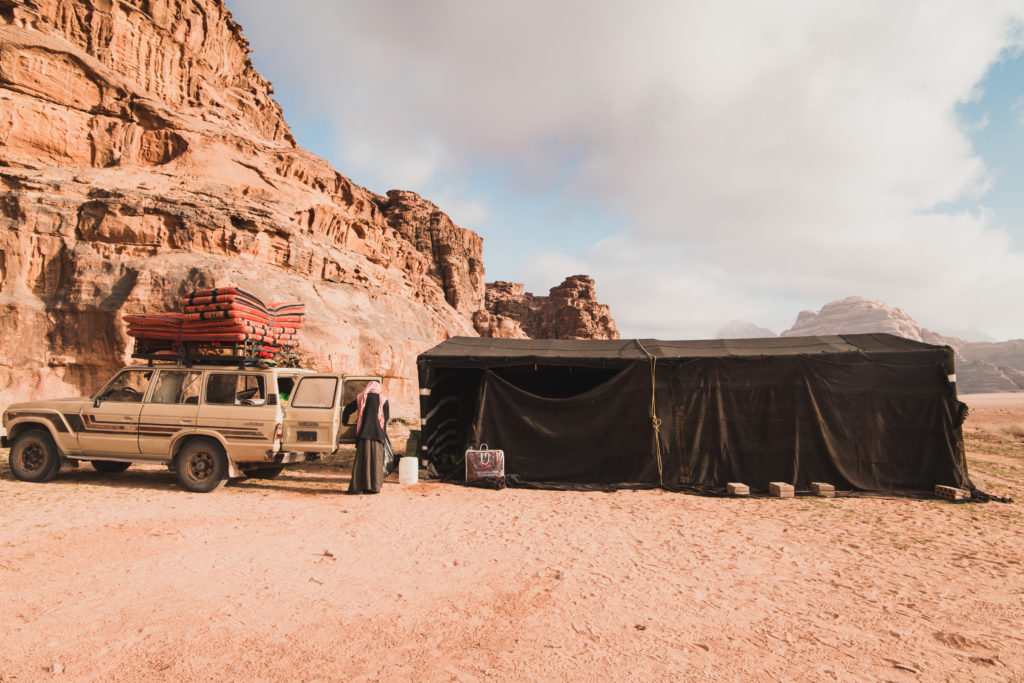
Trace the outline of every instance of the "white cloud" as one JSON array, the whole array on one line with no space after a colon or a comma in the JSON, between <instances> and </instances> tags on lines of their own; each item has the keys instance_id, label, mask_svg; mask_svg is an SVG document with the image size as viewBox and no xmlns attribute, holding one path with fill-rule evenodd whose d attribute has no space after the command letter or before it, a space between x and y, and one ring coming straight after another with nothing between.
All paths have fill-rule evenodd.
<instances>
[{"instance_id":1,"label":"white cloud","mask_svg":"<svg viewBox=\"0 0 1024 683\"><path fill-rule=\"evenodd\" d=\"M445 188L458 187L456 222L487 234L487 217L503 212L497 205L474 216L466 189L481 166L501 167L521 190L555 187L569 201L589 201L627 217L627 233L559 256L544 246L555 226L539 226L523 246L526 282L551 276L549 287L573 272L590 272L625 334L705 337L736 317L780 330L790 326L798 310L850 295L874 296L947 328L970 325L1024 337L1024 321L1009 326L1004 319L1024 287L1024 258L982 213L947 216L927 213L936 205L983 194L991 175L972 149L953 107L978 95L983 76L996 60L1020 44L1024 5L1019 0L819 1L636 2L523 0L513 3L438 0L430 3L310 0L287 7L265 0L247 0L235 10L257 52L270 51L279 67L304 85L310 105L328 111L335 122L338 169L375 189L400 186L422 192L442 206Z\"/></svg>"}]
</instances>

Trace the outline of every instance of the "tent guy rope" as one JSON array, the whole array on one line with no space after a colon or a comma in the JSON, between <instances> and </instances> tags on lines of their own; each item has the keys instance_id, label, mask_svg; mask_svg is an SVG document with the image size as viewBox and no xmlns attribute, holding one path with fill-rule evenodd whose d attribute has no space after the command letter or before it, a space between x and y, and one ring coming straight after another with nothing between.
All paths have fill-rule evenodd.
<instances>
[{"instance_id":1,"label":"tent guy rope","mask_svg":"<svg viewBox=\"0 0 1024 683\"><path fill-rule=\"evenodd\" d=\"M639 339L634 339L639 347L646 355L650 361L651 375L651 401L650 414L652 426L654 434L657 464L659 479L659 486L664 486L663 477L663 469L662 456L660 446L660 427L663 421L657 416L656 409L655 386L656 379L655 375L657 358L647 351Z\"/></svg>"}]
</instances>

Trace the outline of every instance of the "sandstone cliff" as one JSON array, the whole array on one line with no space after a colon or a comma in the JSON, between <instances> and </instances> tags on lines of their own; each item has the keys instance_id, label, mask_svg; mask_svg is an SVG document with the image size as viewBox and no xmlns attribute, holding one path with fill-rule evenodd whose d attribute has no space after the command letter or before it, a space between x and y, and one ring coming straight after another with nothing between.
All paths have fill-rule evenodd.
<instances>
[{"instance_id":1,"label":"sandstone cliff","mask_svg":"<svg viewBox=\"0 0 1024 683\"><path fill-rule=\"evenodd\" d=\"M818 311L802 311L793 327L783 332L781 336L819 335L857 333L885 332L922 342L953 347L957 354L957 368L958 390L962 393L1024 391L1024 339L995 343L981 342L971 343L955 337L947 337L921 327L916 320L902 309L891 307L883 302L862 297L849 297L825 305Z\"/></svg>"},{"instance_id":2,"label":"sandstone cliff","mask_svg":"<svg viewBox=\"0 0 1024 683\"><path fill-rule=\"evenodd\" d=\"M469 317L483 305L482 239L450 222L435 206L408 192L380 197L351 182L319 158L296 146L267 82L252 68L245 39L220 0L0 0L0 329L0 404L25 398L88 392L126 357L129 342L119 317L124 313L175 310L180 294L191 287L238 283L269 299L302 298L309 313L303 348L308 365L344 371L382 373L400 415L416 412L415 355L450 335L475 333Z\"/></svg>"},{"instance_id":3,"label":"sandstone cliff","mask_svg":"<svg viewBox=\"0 0 1024 683\"><path fill-rule=\"evenodd\" d=\"M567 278L559 285L550 289L548 296L537 296L525 291L523 284L500 281L486 284L486 308L476 313L473 318L476 329L481 336L507 338L559 339L618 339L619 335L608 306L597 303L593 279L586 275L575 275Z\"/></svg>"}]
</instances>

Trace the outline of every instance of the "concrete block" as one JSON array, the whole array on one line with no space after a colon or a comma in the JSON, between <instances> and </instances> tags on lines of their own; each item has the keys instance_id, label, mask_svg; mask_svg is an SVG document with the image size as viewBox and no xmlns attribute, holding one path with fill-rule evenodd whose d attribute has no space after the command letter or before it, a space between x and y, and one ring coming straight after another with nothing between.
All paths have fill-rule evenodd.
<instances>
[{"instance_id":1,"label":"concrete block","mask_svg":"<svg viewBox=\"0 0 1024 683\"><path fill-rule=\"evenodd\" d=\"M742 483L731 482L727 484L727 490L729 495L736 496L749 496L749 486Z\"/></svg>"},{"instance_id":2,"label":"concrete block","mask_svg":"<svg viewBox=\"0 0 1024 683\"><path fill-rule=\"evenodd\" d=\"M769 494L774 497L787 498L792 498L795 494L793 486L787 483L781 482L770 482L769 487Z\"/></svg>"},{"instance_id":3,"label":"concrete block","mask_svg":"<svg viewBox=\"0 0 1024 683\"><path fill-rule=\"evenodd\" d=\"M828 498L835 498L835 489L833 485L827 483L817 482L812 482L810 485L811 492L816 496Z\"/></svg>"},{"instance_id":4,"label":"concrete block","mask_svg":"<svg viewBox=\"0 0 1024 683\"><path fill-rule=\"evenodd\" d=\"M954 487L941 485L935 485L935 492L936 496L950 500L956 501L961 500L969 500L971 496L970 491Z\"/></svg>"}]
</instances>

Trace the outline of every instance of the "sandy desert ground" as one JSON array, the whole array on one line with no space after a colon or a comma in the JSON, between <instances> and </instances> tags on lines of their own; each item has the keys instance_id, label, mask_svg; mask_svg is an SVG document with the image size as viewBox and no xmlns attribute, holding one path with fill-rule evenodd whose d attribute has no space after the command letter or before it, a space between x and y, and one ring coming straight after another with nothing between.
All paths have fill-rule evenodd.
<instances>
[{"instance_id":1,"label":"sandy desert ground","mask_svg":"<svg viewBox=\"0 0 1024 683\"><path fill-rule=\"evenodd\" d=\"M0 480L0 680L454 680L994 680L1024 680L1024 528L1020 503L963 504L894 498L716 499L657 491L579 492L483 490L431 482L405 487L389 480L381 496L343 496L349 472L336 459L287 472L275 481L245 480L210 494L187 494L159 467L142 466L119 475L98 474L86 466L41 485L14 481L4 452ZM1024 500L1024 394L965 397L972 410L965 428L971 474L988 491Z\"/></svg>"}]
</instances>

